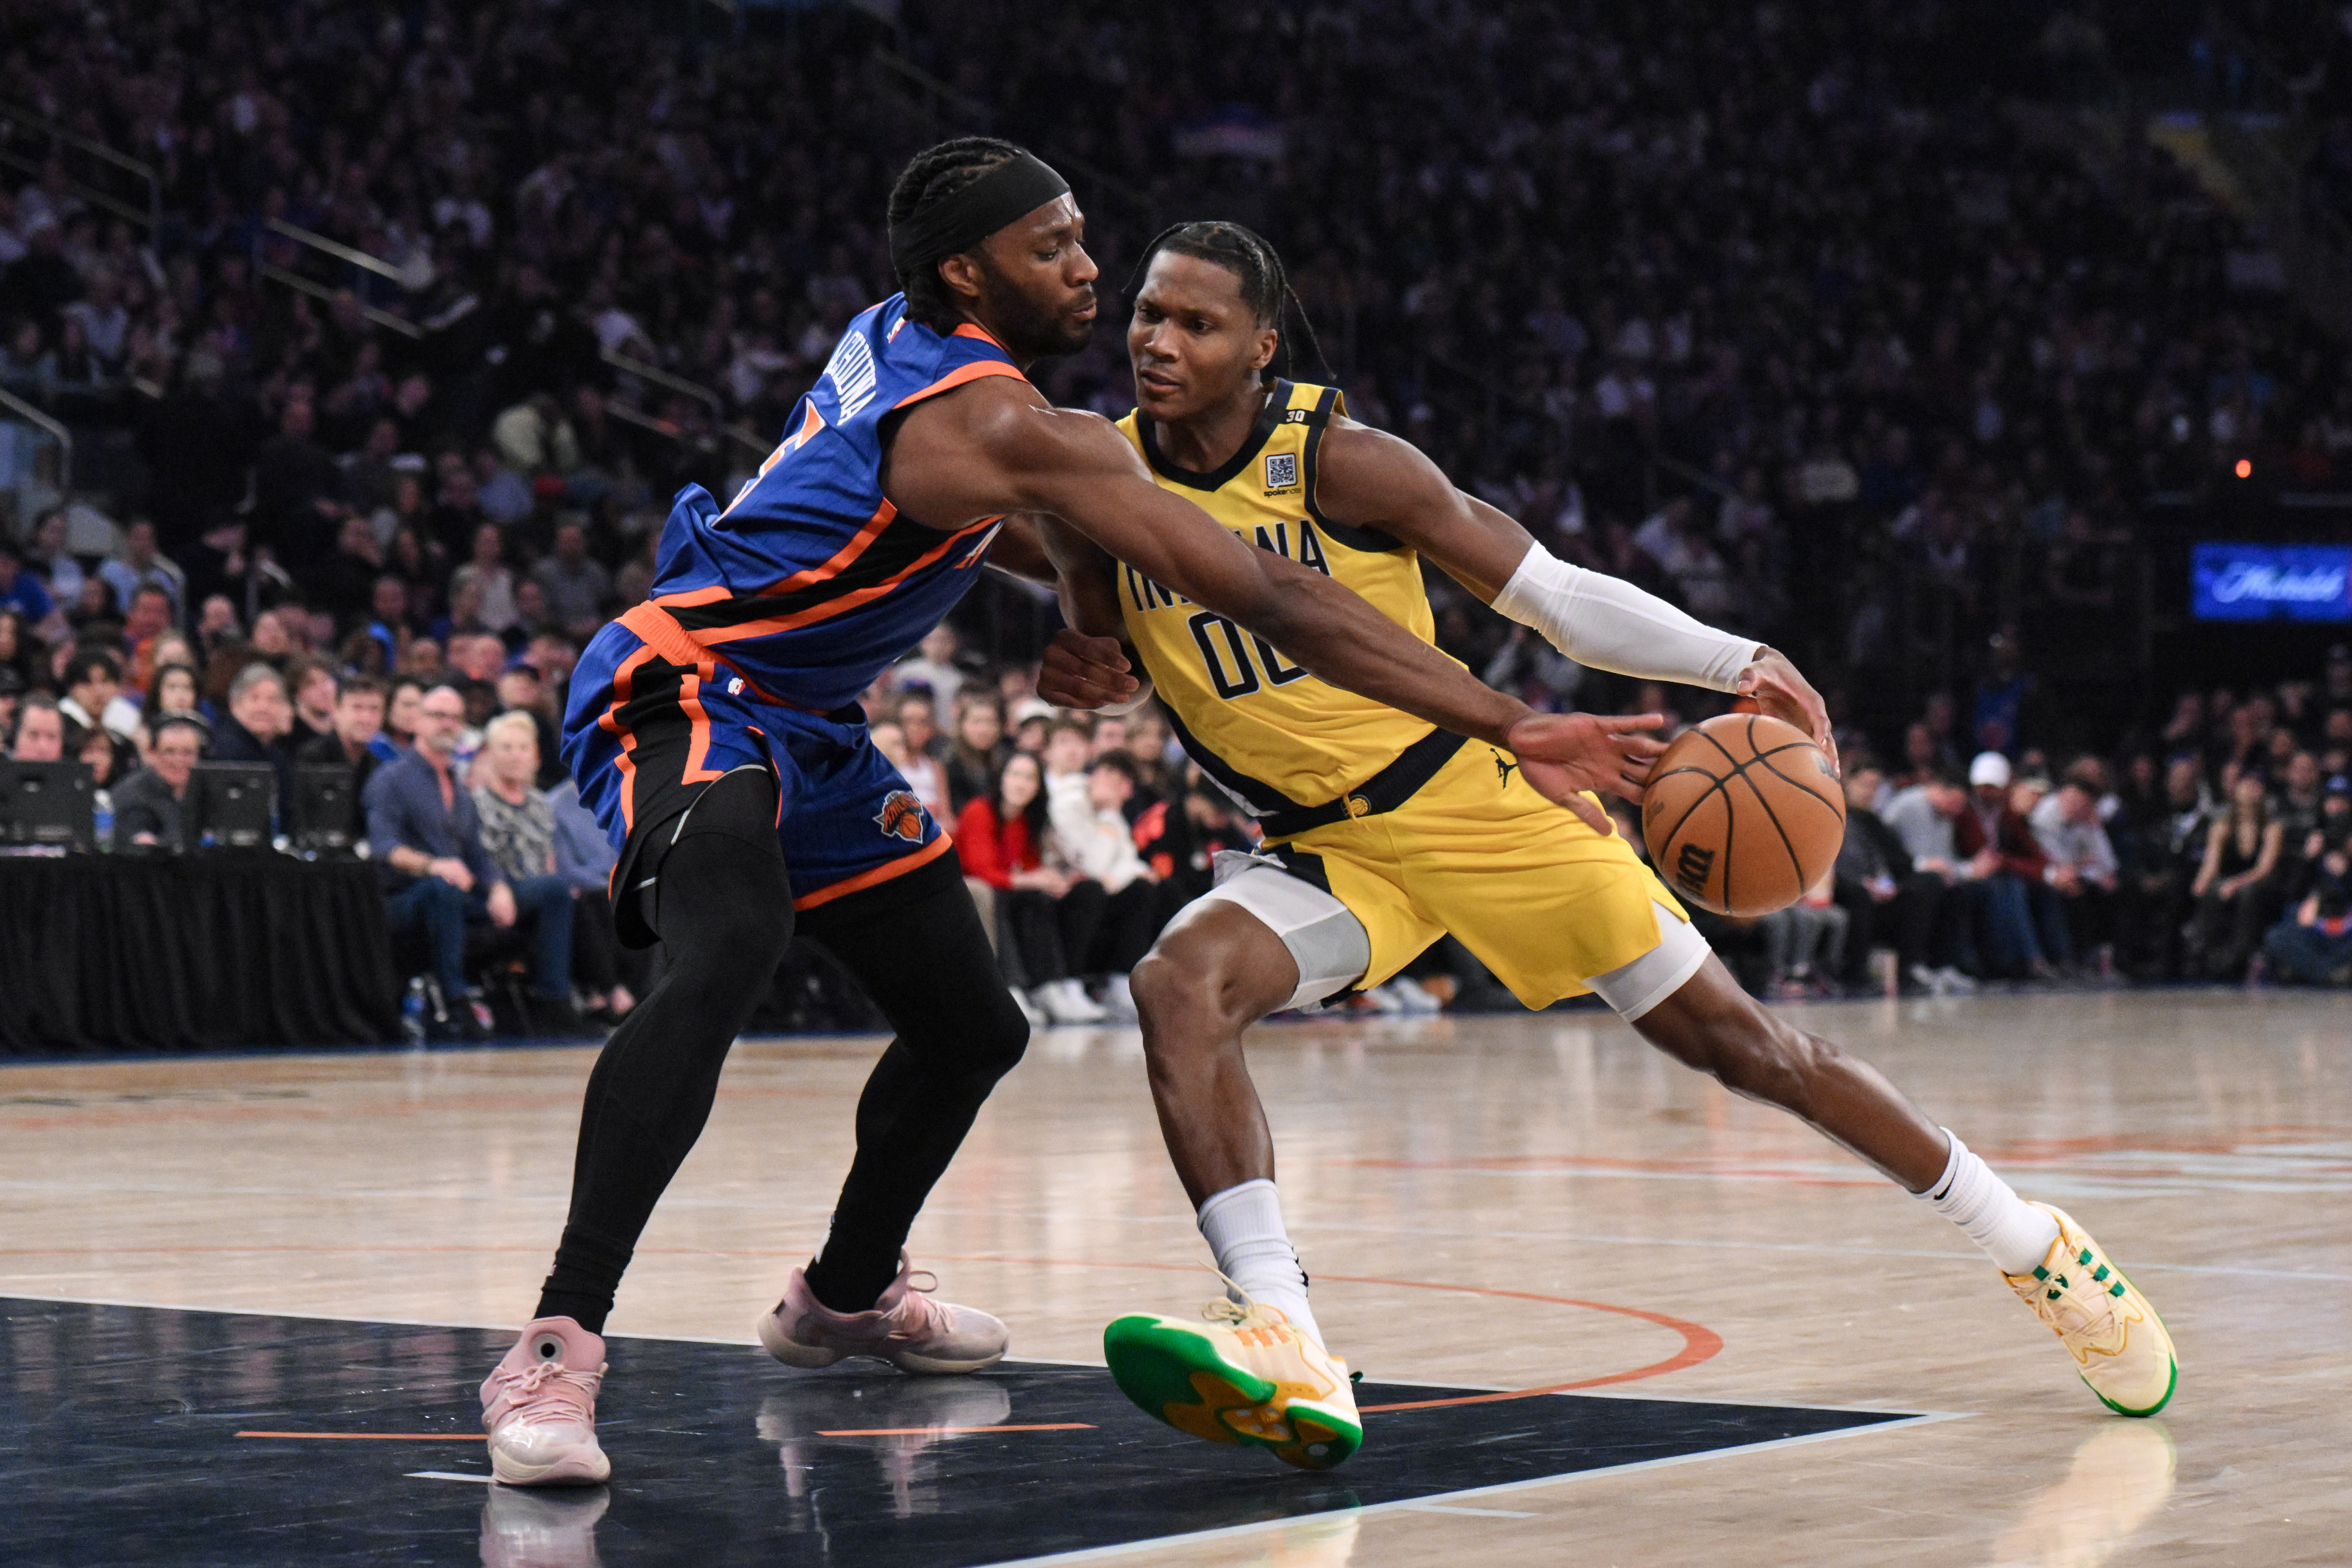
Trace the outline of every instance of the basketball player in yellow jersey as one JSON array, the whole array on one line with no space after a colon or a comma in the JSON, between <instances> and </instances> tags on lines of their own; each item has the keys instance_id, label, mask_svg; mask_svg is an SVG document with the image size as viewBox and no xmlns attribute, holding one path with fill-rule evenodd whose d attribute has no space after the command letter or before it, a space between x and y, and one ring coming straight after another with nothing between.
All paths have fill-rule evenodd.
<instances>
[{"instance_id":1,"label":"basketball player in yellow jersey","mask_svg":"<svg viewBox=\"0 0 2352 1568\"><path fill-rule=\"evenodd\" d=\"M1380 984L1449 930L1530 1007L1595 991L1650 1042L1741 1094L1781 1106L1863 1157L1966 1229L2065 1345L2092 1391L2121 1415L2150 1415L2168 1400L2178 1373L2170 1341L2155 1312L2068 1215L2026 1201L1870 1067L1780 1018L1745 994L1591 799L1560 811L1526 784L1514 756L1320 682L1267 644L1048 524L1068 619L1039 682L1049 700L1089 708L1141 701L1129 659L1139 658L1201 767L1258 816L1265 848L1219 866L1220 884L1178 916L1132 976L1156 1106L1171 1155L1230 1289L1202 1319L1130 1315L1108 1328L1106 1354L1122 1388L1151 1415L1204 1439L1258 1446L1307 1468L1339 1464L1361 1442L1345 1363L1326 1350L1279 1209L1270 1135L1240 1047L1243 1030L1265 1015ZM1415 447L1348 419L1336 389L1269 379L1287 287L1272 247L1239 225L1191 223L1163 233L1147 252L1128 336L1139 407L1121 425L1158 479L1241 535L1340 582L1426 640L1434 640L1419 565L1423 557L1580 662L1630 675L1738 692L1827 742L1821 700L1783 656L1708 627L1628 584L1558 563L1509 518L1455 489ZM1579 783L1637 799L1656 743L1655 717L1592 721Z\"/></svg>"}]
</instances>

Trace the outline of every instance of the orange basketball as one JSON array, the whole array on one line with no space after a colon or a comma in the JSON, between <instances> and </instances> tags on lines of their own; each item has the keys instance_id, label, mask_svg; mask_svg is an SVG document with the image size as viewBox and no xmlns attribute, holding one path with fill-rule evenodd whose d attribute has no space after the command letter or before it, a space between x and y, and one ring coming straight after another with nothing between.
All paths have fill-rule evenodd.
<instances>
[{"instance_id":1,"label":"orange basketball","mask_svg":"<svg viewBox=\"0 0 2352 1568\"><path fill-rule=\"evenodd\" d=\"M1654 767L1642 805L1644 835L1657 874L1681 897L1718 913L1751 919L1791 905L1832 867L1842 845L1845 816L1843 790L1828 756L1797 728L1761 713L1732 712L1704 721L1675 740Z\"/></svg>"}]
</instances>

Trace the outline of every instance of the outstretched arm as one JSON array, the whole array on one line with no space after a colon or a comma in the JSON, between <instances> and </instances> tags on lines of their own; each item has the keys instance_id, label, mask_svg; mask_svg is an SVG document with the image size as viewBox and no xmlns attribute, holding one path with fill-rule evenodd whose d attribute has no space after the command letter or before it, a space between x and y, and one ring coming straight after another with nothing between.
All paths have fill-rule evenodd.
<instances>
[{"instance_id":1,"label":"outstretched arm","mask_svg":"<svg viewBox=\"0 0 2352 1568\"><path fill-rule=\"evenodd\" d=\"M1133 448L1100 416L1047 407L1025 384L990 378L916 406L897 433L886 474L886 490L901 510L937 527L952 527L997 512L1048 512L1144 574L1265 637L1318 677L1461 733L1509 746L1514 727L1533 717L1526 705L1481 685L1469 673L1329 578L1249 545L1185 500L1154 483ZM1538 731L1512 749L1543 754L1544 738Z\"/></svg>"},{"instance_id":2,"label":"outstretched arm","mask_svg":"<svg viewBox=\"0 0 2352 1568\"><path fill-rule=\"evenodd\" d=\"M1415 548L1497 611L1540 631L1566 656L1588 666L1646 679L1676 681L1738 694L1803 731L1826 748L1831 742L1827 713L1818 695L1786 657L1765 646L1710 628L1664 601L1618 579L1558 562L1510 517L1454 486L1423 452L1396 437L1345 419L1333 422L1321 448L1317 490L1318 506L1337 521L1379 528Z\"/></svg>"}]
</instances>

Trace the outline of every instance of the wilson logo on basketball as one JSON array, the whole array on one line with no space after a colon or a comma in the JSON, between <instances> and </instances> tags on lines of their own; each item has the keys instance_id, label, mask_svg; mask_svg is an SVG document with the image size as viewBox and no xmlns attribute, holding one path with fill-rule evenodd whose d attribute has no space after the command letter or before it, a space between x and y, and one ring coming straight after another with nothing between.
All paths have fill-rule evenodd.
<instances>
[{"instance_id":1,"label":"wilson logo on basketball","mask_svg":"<svg viewBox=\"0 0 2352 1568\"><path fill-rule=\"evenodd\" d=\"M1675 865L1674 878L1676 884L1693 894L1704 893L1715 858L1716 851L1685 842L1682 847Z\"/></svg>"},{"instance_id":2,"label":"wilson logo on basketball","mask_svg":"<svg viewBox=\"0 0 2352 1568\"><path fill-rule=\"evenodd\" d=\"M880 811L873 819L885 837L895 837L909 842L919 842L923 834L924 813L920 803L910 792L900 790L890 793L884 801Z\"/></svg>"}]
</instances>

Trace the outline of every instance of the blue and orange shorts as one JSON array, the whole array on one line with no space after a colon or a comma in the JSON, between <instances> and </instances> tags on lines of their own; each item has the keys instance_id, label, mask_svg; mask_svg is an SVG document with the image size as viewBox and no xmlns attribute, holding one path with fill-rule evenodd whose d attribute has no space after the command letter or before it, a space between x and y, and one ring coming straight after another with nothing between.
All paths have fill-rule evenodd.
<instances>
[{"instance_id":1,"label":"blue and orange shorts","mask_svg":"<svg viewBox=\"0 0 2352 1568\"><path fill-rule=\"evenodd\" d=\"M620 856L612 881L615 917L623 938L638 946L653 939L635 911L634 871L647 844L685 812L710 782L740 767L763 767L775 779L779 801L776 831L798 910L811 909L905 875L950 852L951 841L871 741L863 711L855 706L823 713L795 706L758 689L742 674L691 644L659 610L644 605L595 634L574 672L564 725L562 755Z\"/></svg>"}]
</instances>

